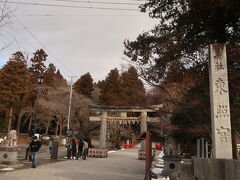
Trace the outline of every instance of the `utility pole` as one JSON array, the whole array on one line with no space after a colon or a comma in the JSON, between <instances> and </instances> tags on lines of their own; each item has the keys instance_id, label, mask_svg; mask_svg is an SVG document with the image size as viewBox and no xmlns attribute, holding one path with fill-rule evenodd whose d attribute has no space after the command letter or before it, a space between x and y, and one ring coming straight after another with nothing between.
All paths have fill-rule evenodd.
<instances>
[{"instance_id":1,"label":"utility pole","mask_svg":"<svg viewBox=\"0 0 240 180\"><path fill-rule=\"evenodd\" d=\"M69 102L68 116L67 127L67 143L66 141L67 149L67 158L70 159L71 159L71 151L70 146L71 142L71 138L73 134L74 133L70 131L70 123L71 107L72 102L73 86L73 80L74 76L69 77L71 78L70 83L70 87Z\"/></svg>"},{"instance_id":2,"label":"utility pole","mask_svg":"<svg viewBox=\"0 0 240 180\"><path fill-rule=\"evenodd\" d=\"M67 129L69 132L70 126L70 120L71 108L72 100L73 86L73 79L76 77L74 76L69 77L71 78L70 85L70 89L69 104L68 118L67 125Z\"/></svg>"}]
</instances>

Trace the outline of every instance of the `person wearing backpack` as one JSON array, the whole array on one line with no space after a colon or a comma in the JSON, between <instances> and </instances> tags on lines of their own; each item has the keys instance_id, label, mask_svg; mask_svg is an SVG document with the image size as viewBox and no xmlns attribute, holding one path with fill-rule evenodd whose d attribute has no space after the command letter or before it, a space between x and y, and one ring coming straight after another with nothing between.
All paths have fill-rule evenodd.
<instances>
[{"instance_id":1,"label":"person wearing backpack","mask_svg":"<svg viewBox=\"0 0 240 180\"><path fill-rule=\"evenodd\" d=\"M38 141L37 136L33 136L32 141L29 146L30 150L31 148L32 156L32 168L36 168L37 162L37 156L38 152L41 147L41 143L42 142Z\"/></svg>"}]
</instances>

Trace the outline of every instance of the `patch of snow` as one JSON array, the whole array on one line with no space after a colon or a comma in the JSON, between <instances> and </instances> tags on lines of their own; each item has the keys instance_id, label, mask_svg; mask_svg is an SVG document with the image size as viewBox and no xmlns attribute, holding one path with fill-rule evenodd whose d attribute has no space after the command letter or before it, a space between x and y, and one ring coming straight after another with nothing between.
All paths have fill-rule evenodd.
<instances>
[{"instance_id":1,"label":"patch of snow","mask_svg":"<svg viewBox=\"0 0 240 180\"><path fill-rule=\"evenodd\" d=\"M15 169L13 168L5 168L1 169L1 171L13 171Z\"/></svg>"},{"instance_id":2,"label":"patch of snow","mask_svg":"<svg viewBox=\"0 0 240 180\"><path fill-rule=\"evenodd\" d=\"M163 169L157 168L152 168L152 170L151 171L155 174L161 174Z\"/></svg>"},{"instance_id":3,"label":"patch of snow","mask_svg":"<svg viewBox=\"0 0 240 180\"><path fill-rule=\"evenodd\" d=\"M122 151L125 149L123 148L119 150L116 150L108 151L108 153L112 153Z\"/></svg>"},{"instance_id":4,"label":"patch of snow","mask_svg":"<svg viewBox=\"0 0 240 180\"><path fill-rule=\"evenodd\" d=\"M154 178L151 179L153 180L171 180L167 177L168 178L162 177L156 179Z\"/></svg>"}]
</instances>

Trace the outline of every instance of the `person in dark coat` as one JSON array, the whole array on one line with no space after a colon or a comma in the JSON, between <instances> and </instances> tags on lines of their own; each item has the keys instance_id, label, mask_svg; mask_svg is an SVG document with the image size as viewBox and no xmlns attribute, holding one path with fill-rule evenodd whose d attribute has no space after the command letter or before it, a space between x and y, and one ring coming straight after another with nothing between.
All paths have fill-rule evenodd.
<instances>
[{"instance_id":1,"label":"person in dark coat","mask_svg":"<svg viewBox=\"0 0 240 180\"><path fill-rule=\"evenodd\" d=\"M71 149L71 153L72 159L76 159L76 156L77 148L75 139L72 139Z\"/></svg>"},{"instance_id":2,"label":"person in dark coat","mask_svg":"<svg viewBox=\"0 0 240 180\"><path fill-rule=\"evenodd\" d=\"M79 142L78 148L77 159L82 157L83 155L83 149L84 143L83 145L83 140L80 139Z\"/></svg>"},{"instance_id":3,"label":"person in dark coat","mask_svg":"<svg viewBox=\"0 0 240 180\"><path fill-rule=\"evenodd\" d=\"M37 136L34 136L32 139L32 141L29 146L30 150L31 148L32 156L32 168L36 168L37 162L37 156L38 152L41 147L41 142L37 140Z\"/></svg>"}]
</instances>

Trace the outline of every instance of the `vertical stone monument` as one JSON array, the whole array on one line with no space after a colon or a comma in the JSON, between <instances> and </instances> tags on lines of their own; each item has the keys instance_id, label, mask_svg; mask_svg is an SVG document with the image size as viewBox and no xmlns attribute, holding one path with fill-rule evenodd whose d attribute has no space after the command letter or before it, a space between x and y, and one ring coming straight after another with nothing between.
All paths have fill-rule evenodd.
<instances>
[{"instance_id":1,"label":"vertical stone monument","mask_svg":"<svg viewBox=\"0 0 240 180\"><path fill-rule=\"evenodd\" d=\"M210 89L211 111L212 131L213 153L213 157L215 158L228 159L232 159L232 143L231 134L230 111L229 96L228 81L227 66L226 45L224 44L217 43L210 45L210 64L209 69Z\"/></svg>"},{"instance_id":2,"label":"vertical stone monument","mask_svg":"<svg viewBox=\"0 0 240 180\"><path fill-rule=\"evenodd\" d=\"M11 130L9 136L9 146L12 147L16 147L17 145L17 134L16 130Z\"/></svg>"},{"instance_id":3,"label":"vertical stone monument","mask_svg":"<svg viewBox=\"0 0 240 180\"><path fill-rule=\"evenodd\" d=\"M17 147L17 135L16 130L11 130L9 134L8 142L6 146L4 146L0 147L0 168L3 168L10 167L14 169L21 168L23 167L23 164L20 164L17 159L18 157L18 153L19 149Z\"/></svg>"}]
</instances>

